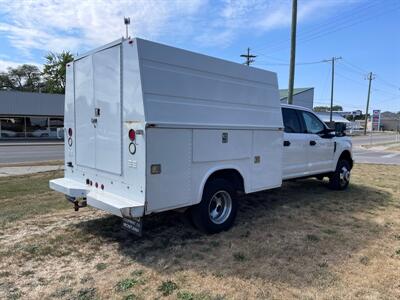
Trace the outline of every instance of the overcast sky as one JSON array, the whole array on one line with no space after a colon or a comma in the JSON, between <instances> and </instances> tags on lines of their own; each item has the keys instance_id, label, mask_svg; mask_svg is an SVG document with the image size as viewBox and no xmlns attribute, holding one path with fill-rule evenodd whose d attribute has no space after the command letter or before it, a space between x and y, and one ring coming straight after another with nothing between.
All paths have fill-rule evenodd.
<instances>
[{"instance_id":1,"label":"overcast sky","mask_svg":"<svg viewBox=\"0 0 400 300\"><path fill-rule=\"evenodd\" d=\"M24 63L42 64L44 55L49 51L69 50L75 54L112 41L124 35L123 16L131 16L130 34L202 53L242 63L240 56L249 46L257 57L253 66L278 72L280 88L287 88L288 81L291 1L267 0L239 0L235 1L197 0L141 0L129 1L39 0L35 1L21 0L0 0L0 70ZM371 109L400 111L400 0L369 1L365 0L298 0L298 42L295 87L315 87L315 105L329 104L331 64L320 62L333 56L344 57L336 64L335 93L335 103L343 105L346 110L365 109L368 82L364 78L369 70L377 74L373 84Z\"/></svg>"}]
</instances>

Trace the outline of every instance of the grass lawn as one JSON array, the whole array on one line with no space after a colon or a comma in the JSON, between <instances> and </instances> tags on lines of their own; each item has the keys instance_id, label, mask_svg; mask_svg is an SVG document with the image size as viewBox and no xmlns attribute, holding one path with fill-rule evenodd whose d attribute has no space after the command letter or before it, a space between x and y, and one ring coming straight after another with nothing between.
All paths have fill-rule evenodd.
<instances>
[{"instance_id":1,"label":"grass lawn","mask_svg":"<svg viewBox=\"0 0 400 300\"><path fill-rule=\"evenodd\" d=\"M75 213L63 196L48 190L48 180L63 175L56 172L0 179L0 299L207 299L378 299L398 299L400 290L400 166L356 165L352 176L352 183L347 191L331 191L326 188L326 183L311 179L285 183L283 188L245 196L240 199L240 209L235 226L230 231L215 235L206 236L193 229L184 214L171 212L145 218L144 237L138 238L120 230L120 219L87 207Z\"/></svg>"}]
</instances>

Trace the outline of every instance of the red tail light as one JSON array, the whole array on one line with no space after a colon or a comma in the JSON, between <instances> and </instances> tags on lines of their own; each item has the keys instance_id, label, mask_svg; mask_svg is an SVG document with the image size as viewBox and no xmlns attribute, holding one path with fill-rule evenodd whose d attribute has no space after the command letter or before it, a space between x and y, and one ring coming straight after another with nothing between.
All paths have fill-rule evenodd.
<instances>
[{"instance_id":1,"label":"red tail light","mask_svg":"<svg viewBox=\"0 0 400 300\"><path fill-rule=\"evenodd\" d=\"M72 128L70 128L69 127L68 132L68 134L71 138L73 133Z\"/></svg>"},{"instance_id":2,"label":"red tail light","mask_svg":"<svg viewBox=\"0 0 400 300\"><path fill-rule=\"evenodd\" d=\"M132 141L134 141L136 136L135 130L131 129L130 131L129 129L129 139Z\"/></svg>"}]
</instances>

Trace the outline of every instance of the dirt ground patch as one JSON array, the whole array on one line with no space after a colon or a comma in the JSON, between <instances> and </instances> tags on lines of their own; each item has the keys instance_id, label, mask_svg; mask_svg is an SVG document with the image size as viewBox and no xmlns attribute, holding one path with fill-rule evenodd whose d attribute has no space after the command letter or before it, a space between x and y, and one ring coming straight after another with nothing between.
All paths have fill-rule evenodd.
<instances>
[{"instance_id":1,"label":"dirt ground patch","mask_svg":"<svg viewBox=\"0 0 400 300\"><path fill-rule=\"evenodd\" d=\"M367 299L398 299L400 292L400 166L356 165L352 176L352 183L347 191L329 191L325 183L310 179L285 183L283 188L245 196L240 198L240 210L234 228L221 234L206 236L193 229L185 214L171 212L149 217L145 220L143 237L139 238L120 230L120 219L90 208L75 213L61 195L47 189L47 181L62 174L55 172L0 180L0 299L278 299Z\"/></svg>"},{"instance_id":2,"label":"dirt ground patch","mask_svg":"<svg viewBox=\"0 0 400 300\"><path fill-rule=\"evenodd\" d=\"M363 148L370 149L376 149L376 150L380 149L394 151L400 151L400 142L385 142L387 143L382 143L370 144L362 145Z\"/></svg>"},{"instance_id":3,"label":"dirt ground patch","mask_svg":"<svg viewBox=\"0 0 400 300\"><path fill-rule=\"evenodd\" d=\"M400 143L396 143L398 144L395 144L387 148L387 150L392 151L396 151L400 152Z\"/></svg>"}]
</instances>

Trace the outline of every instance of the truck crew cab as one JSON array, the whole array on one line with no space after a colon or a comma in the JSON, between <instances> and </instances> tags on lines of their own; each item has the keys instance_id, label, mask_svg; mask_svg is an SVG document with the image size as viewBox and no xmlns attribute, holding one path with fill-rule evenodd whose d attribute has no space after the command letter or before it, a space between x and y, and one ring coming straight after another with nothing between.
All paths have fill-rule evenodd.
<instances>
[{"instance_id":1,"label":"truck crew cab","mask_svg":"<svg viewBox=\"0 0 400 300\"><path fill-rule=\"evenodd\" d=\"M335 189L345 189L349 182L352 165L350 138L335 136L311 110L293 106L280 106L277 77L275 73L140 39L136 38L118 40L78 57L66 66L65 118L65 178L50 180L50 188L64 194L74 205L76 210L87 205L106 211L122 218L123 227L140 235L142 228L142 218L147 215L174 209L188 209L197 228L208 233L215 233L232 227L237 211L237 192L250 193L280 187L283 180L312 176L330 178L330 186Z\"/></svg>"},{"instance_id":2,"label":"truck crew cab","mask_svg":"<svg viewBox=\"0 0 400 300\"><path fill-rule=\"evenodd\" d=\"M329 177L329 185L332 189L341 190L347 188L350 180L350 172L353 166L352 153L351 154L352 144L351 139L346 136L336 136L333 130L329 129L319 117L310 110L302 107L291 105L282 105L282 111L284 127L283 146L283 180L297 178L314 176L320 179L324 177Z\"/></svg>"}]
</instances>

